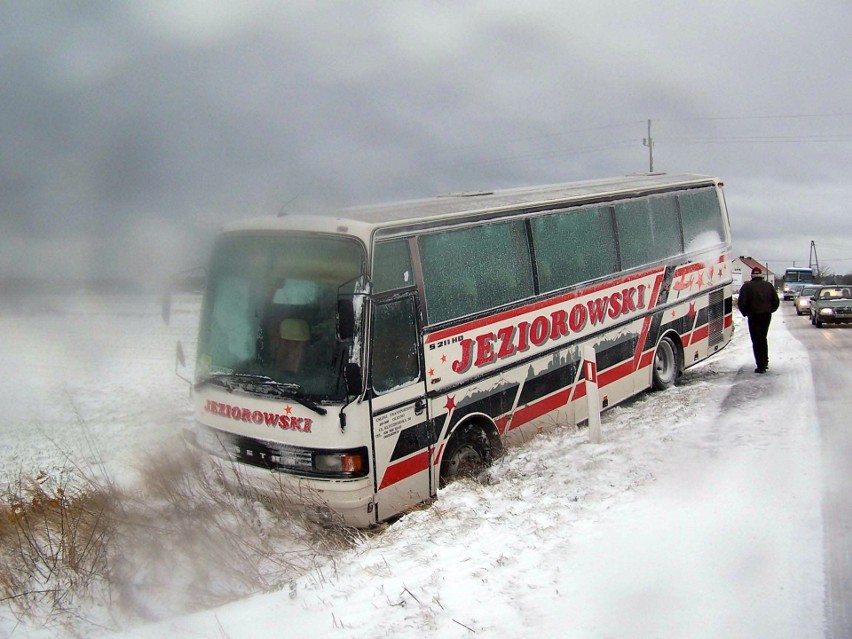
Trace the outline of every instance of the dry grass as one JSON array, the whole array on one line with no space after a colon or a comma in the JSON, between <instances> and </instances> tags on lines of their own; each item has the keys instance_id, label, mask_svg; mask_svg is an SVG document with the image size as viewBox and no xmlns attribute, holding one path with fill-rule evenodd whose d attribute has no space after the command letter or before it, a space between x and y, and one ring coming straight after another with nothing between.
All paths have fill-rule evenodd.
<instances>
[{"instance_id":1,"label":"dry grass","mask_svg":"<svg viewBox=\"0 0 852 639\"><path fill-rule=\"evenodd\" d=\"M33 477L19 480L16 485L6 490L0 510L0 600L6 603L19 618L35 618L48 626L58 619L77 616L77 600L95 592L110 571L109 556L110 537L114 529L111 495L108 490L75 493L69 489L71 473L61 473L59 477L52 477L42 472Z\"/></svg>"},{"instance_id":2,"label":"dry grass","mask_svg":"<svg viewBox=\"0 0 852 639\"><path fill-rule=\"evenodd\" d=\"M42 472L21 479L3 493L0 508L0 599L22 621L84 633L88 623L112 627L204 609L256 592L295 587L294 580L307 574L321 580L334 568L334 557L361 539L362 535L332 518L321 525L310 521L303 510L296 510L281 491L262 500L251 499L252 487L238 471L213 464L206 455L180 441L169 449L144 460L132 488L120 488L112 482L84 475L79 469L66 469L54 477Z\"/></svg>"}]
</instances>

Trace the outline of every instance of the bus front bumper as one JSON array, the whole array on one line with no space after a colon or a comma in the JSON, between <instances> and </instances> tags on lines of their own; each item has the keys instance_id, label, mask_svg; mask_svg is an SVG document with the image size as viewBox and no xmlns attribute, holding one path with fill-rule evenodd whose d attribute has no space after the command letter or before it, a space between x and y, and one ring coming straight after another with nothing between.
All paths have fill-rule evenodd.
<instances>
[{"instance_id":1,"label":"bus front bumper","mask_svg":"<svg viewBox=\"0 0 852 639\"><path fill-rule=\"evenodd\" d=\"M206 453L228 489L244 498L256 501L273 510L294 508L303 513L311 520L324 525L341 525L359 528L367 528L376 524L372 475L350 479L320 479L271 470L243 463L214 454L199 444L193 431L184 431L185 439L190 443Z\"/></svg>"}]
</instances>

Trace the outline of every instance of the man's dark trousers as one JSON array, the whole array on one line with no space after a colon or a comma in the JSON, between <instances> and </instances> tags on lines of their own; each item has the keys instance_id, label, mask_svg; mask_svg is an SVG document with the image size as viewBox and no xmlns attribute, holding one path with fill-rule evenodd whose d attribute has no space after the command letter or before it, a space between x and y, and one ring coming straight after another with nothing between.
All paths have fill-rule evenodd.
<instances>
[{"instance_id":1,"label":"man's dark trousers","mask_svg":"<svg viewBox=\"0 0 852 639\"><path fill-rule=\"evenodd\" d=\"M748 316L748 326L753 348L753 353L757 369L766 370L768 367L768 344L767 337L771 319L771 313L760 313Z\"/></svg>"}]
</instances>

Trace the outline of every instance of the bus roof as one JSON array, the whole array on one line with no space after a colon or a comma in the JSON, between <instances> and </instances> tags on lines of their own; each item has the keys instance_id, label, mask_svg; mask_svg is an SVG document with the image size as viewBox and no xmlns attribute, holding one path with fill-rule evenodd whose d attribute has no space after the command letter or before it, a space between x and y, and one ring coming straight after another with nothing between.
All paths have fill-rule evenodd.
<instances>
[{"instance_id":1,"label":"bus roof","mask_svg":"<svg viewBox=\"0 0 852 639\"><path fill-rule=\"evenodd\" d=\"M592 202L606 198L620 198L683 187L709 186L721 183L714 177L692 174L672 174L654 173L540 186L478 192L453 193L429 198L339 209L330 213L285 215L275 218L258 218L234 222L226 227L225 231L271 230L293 230L346 233L361 236L366 240L377 228L421 225L450 220L460 217L487 217L526 208L544 209Z\"/></svg>"}]
</instances>

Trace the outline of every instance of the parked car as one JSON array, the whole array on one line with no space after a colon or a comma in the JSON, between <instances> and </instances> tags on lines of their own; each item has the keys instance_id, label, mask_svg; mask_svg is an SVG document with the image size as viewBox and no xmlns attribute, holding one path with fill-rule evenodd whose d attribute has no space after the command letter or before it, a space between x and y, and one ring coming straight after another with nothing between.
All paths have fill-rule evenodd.
<instances>
[{"instance_id":1,"label":"parked car","mask_svg":"<svg viewBox=\"0 0 852 639\"><path fill-rule=\"evenodd\" d=\"M852 323L852 286L822 286L811 302L811 321L815 326L820 327L824 324L835 323Z\"/></svg>"},{"instance_id":2,"label":"parked car","mask_svg":"<svg viewBox=\"0 0 852 639\"><path fill-rule=\"evenodd\" d=\"M811 298L817 294L821 286L817 285L805 285L797 295L794 301L797 315L810 315Z\"/></svg>"}]
</instances>

